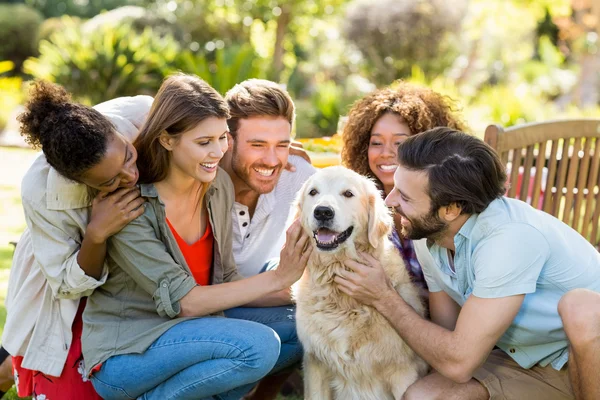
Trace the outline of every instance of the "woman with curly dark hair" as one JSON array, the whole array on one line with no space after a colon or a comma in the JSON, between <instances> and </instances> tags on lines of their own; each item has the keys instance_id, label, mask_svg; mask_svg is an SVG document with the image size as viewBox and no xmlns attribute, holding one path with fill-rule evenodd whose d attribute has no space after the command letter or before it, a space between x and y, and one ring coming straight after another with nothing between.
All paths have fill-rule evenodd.
<instances>
[{"instance_id":1,"label":"woman with curly dark hair","mask_svg":"<svg viewBox=\"0 0 600 400\"><path fill-rule=\"evenodd\" d=\"M409 136L440 126L445 126L462 131L466 128L461 120L455 113L452 100L430 89L400 81L388 87L375 91L354 103L348 115L348 121L344 128L342 138L343 145L341 157L344 166L375 180L384 197L388 195L394 186L393 176L397 166L397 146ZM400 216L396 215L394 219L396 229L392 231L391 239L401 253L410 274L421 288L426 289L426 284L411 241L402 237L401 230Z\"/></svg>"},{"instance_id":2,"label":"woman with curly dark hair","mask_svg":"<svg viewBox=\"0 0 600 400\"><path fill-rule=\"evenodd\" d=\"M62 87L43 81L33 83L26 109L19 117L22 133L30 144L43 151L23 177L21 195L27 227L15 249L6 302L7 318L2 340L4 346L13 357L14 376L19 396L54 399L100 399L83 372L81 344L82 316L87 296L106 281L108 272L105 262L107 239L144 212L143 199L135 185L138 179L137 152L131 143L150 105L151 97L145 96L118 99L118 105L108 101L93 108L72 102L69 95Z\"/></svg>"}]
</instances>

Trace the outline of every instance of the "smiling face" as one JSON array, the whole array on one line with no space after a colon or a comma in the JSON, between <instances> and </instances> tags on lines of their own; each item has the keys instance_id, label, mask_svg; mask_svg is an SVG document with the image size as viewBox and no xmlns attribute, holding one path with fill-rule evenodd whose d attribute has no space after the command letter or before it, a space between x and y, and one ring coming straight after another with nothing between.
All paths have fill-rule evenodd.
<instances>
[{"instance_id":1,"label":"smiling face","mask_svg":"<svg viewBox=\"0 0 600 400\"><path fill-rule=\"evenodd\" d=\"M111 192L122 187L133 187L137 182L139 175L136 164L137 158L137 152L134 146L120 134L116 133L108 141L105 153L100 162L87 170L81 177L81 182L89 186L102 192Z\"/></svg>"},{"instance_id":2,"label":"smiling face","mask_svg":"<svg viewBox=\"0 0 600 400\"><path fill-rule=\"evenodd\" d=\"M170 153L170 163L169 168L171 172L194 178L198 181L205 183L211 182L215 177L217 172L218 164L228 147L227 136L228 130L226 119L213 117L209 117L199 123L193 128L183 133L175 138L166 136L161 137L161 143Z\"/></svg>"},{"instance_id":3,"label":"smiling face","mask_svg":"<svg viewBox=\"0 0 600 400\"><path fill-rule=\"evenodd\" d=\"M416 171L407 169L399 165L394 175L394 188L386 198L385 202L388 207L392 207L401 217L402 233L404 237L414 240L425 238L434 239L441 237L448 227L448 223L442 220L439 215L437 210L432 210L431 205L431 200L427 192L429 181L428 176L426 171Z\"/></svg>"},{"instance_id":4,"label":"smiling face","mask_svg":"<svg viewBox=\"0 0 600 400\"><path fill-rule=\"evenodd\" d=\"M298 205L303 226L314 238L317 250L323 252L335 252L359 242L377 247L380 240L391 228L391 218L387 209L373 182L348 169L341 167L331 167L321 170L309 178L300 192Z\"/></svg>"},{"instance_id":5,"label":"smiling face","mask_svg":"<svg viewBox=\"0 0 600 400\"><path fill-rule=\"evenodd\" d=\"M240 180L249 188L260 195L271 192L274 188L288 159L291 140L291 125L285 117L260 116L240 120L232 147L231 168Z\"/></svg>"},{"instance_id":6,"label":"smiling face","mask_svg":"<svg viewBox=\"0 0 600 400\"><path fill-rule=\"evenodd\" d=\"M368 157L369 167L371 171L381 182L386 193L390 192L394 185L394 173L398 164L397 161L397 149L399 144L412 134L408 125L398 114L388 112L382 115L374 124L371 132L368 150Z\"/></svg>"}]
</instances>

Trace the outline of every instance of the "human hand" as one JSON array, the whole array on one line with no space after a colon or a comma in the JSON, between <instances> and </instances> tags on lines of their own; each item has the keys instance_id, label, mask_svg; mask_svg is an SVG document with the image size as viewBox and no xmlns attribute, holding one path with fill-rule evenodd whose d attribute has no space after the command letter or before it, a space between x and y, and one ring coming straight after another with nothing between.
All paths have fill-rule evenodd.
<instances>
[{"instance_id":1,"label":"human hand","mask_svg":"<svg viewBox=\"0 0 600 400\"><path fill-rule=\"evenodd\" d=\"M282 289L288 288L294 283L299 280L303 273L313 249L309 242L310 238L302 228L300 220L296 219L292 225L288 229L286 233L286 241L280 253L280 262L278 267L274 272L276 273Z\"/></svg>"},{"instance_id":2,"label":"human hand","mask_svg":"<svg viewBox=\"0 0 600 400\"><path fill-rule=\"evenodd\" d=\"M359 254L363 262L363 264L353 260L347 260L343 263L351 271L344 271L333 279L338 285L341 291L366 305L375 306L375 303L391 293L395 291L386 273L378 260L369 254L361 252Z\"/></svg>"},{"instance_id":3,"label":"human hand","mask_svg":"<svg viewBox=\"0 0 600 400\"><path fill-rule=\"evenodd\" d=\"M103 243L111 236L118 232L131 221L143 214L145 199L140 196L140 192L138 188L122 188L110 193L101 192L93 199L91 215L86 232L86 236L96 243Z\"/></svg>"},{"instance_id":4,"label":"human hand","mask_svg":"<svg viewBox=\"0 0 600 400\"><path fill-rule=\"evenodd\" d=\"M305 159L308 163L312 163L307 151L303 147L302 143L298 141L292 141L289 150L289 154L292 155L299 156ZM296 169L296 167L288 161L284 169L294 172Z\"/></svg>"}]
</instances>

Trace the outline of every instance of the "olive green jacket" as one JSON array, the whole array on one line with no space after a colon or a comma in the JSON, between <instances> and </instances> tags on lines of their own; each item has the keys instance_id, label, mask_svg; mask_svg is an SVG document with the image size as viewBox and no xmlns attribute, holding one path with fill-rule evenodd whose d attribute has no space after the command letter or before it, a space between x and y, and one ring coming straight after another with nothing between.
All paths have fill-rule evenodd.
<instances>
[{"instance_id":1,"label":"olive green jacket","mask_svg":"<svg viewBox=\"0 0 600 400\"><path fill-rule=\"evenodd\" d=\"M84 327L82 337L82 348L88 376L93 367L116 355L135 353L142 353L169 328L186 319L178 317L180 310L179 301L197 285L166 221L165 206L161 201L153 184L141 184L141 195L147 198L144 214L133 221L109 239L107 255L109 274L105 284L95 290L89 298L83 315ZM242 279L237 271L232 252L232 232L231 209L234 199L233 185L227 173L220 169L215 180L205 195L209 218L214 238L213 268L211 274L211 285Z\"/></svg>"}]
</instances>

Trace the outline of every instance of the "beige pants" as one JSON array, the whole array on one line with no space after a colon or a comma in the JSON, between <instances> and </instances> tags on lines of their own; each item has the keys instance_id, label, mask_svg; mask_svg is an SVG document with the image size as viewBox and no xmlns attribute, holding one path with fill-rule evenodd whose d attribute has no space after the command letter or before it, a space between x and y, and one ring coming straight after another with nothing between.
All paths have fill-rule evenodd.
<instances>
[{"instance_id":1,"label":"beige pants","mask_svg":"<svg viewBox=\"0 0 600 400\"><path fill-rule=\"evenodd\" d=\"M492 351L485 363L474 373L474 378L486 388L490 394L490 400L571 400L575 397L570 382L566 366L560 371L555 370L552 366L543 367L535 366L530 369L525 369L520 366L502 350L497 349Z\"/></svg>"}]
</instances>

